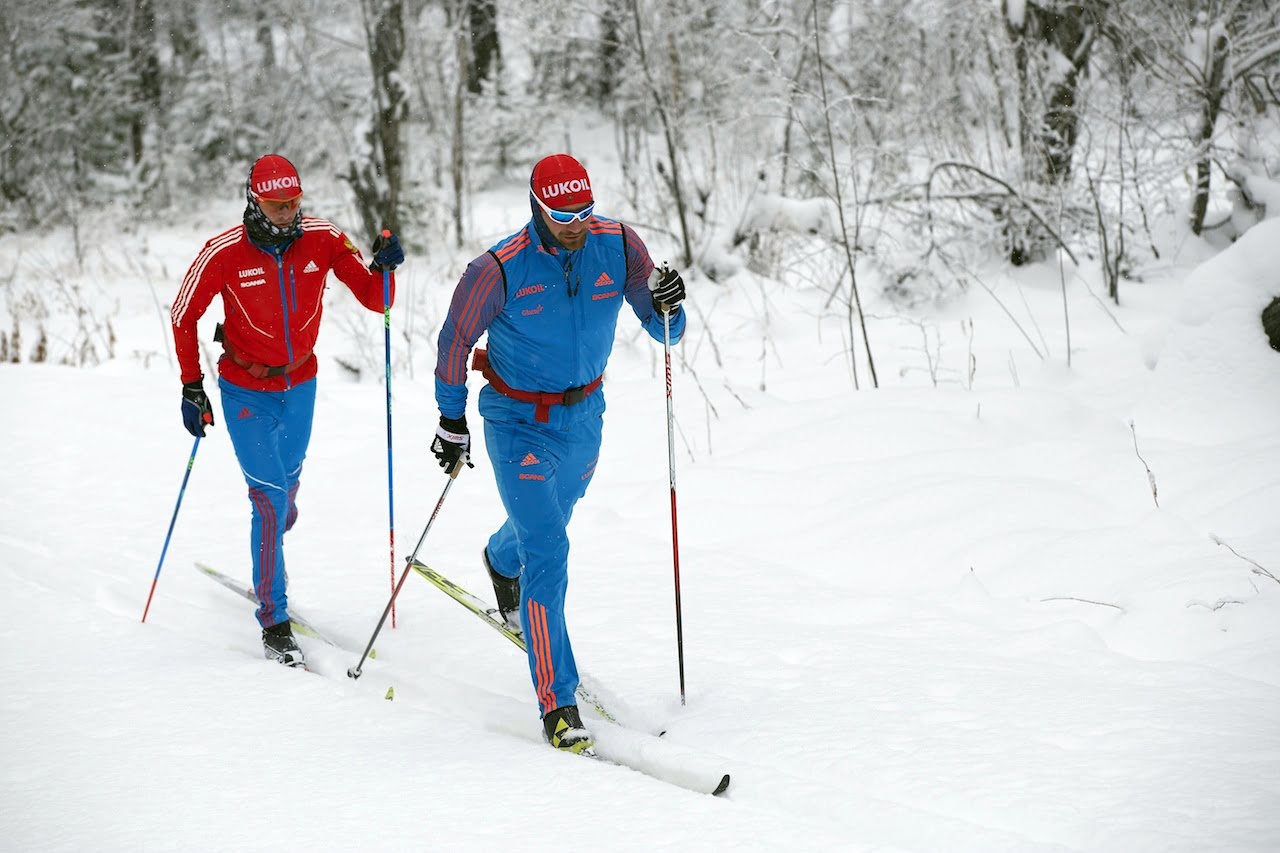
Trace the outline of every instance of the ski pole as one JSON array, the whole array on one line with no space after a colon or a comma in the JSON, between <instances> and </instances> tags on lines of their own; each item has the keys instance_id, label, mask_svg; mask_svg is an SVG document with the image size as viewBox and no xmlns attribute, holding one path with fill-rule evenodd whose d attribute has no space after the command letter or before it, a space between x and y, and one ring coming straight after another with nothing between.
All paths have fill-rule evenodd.
<instances>
[{"instance_id":1,"label":"ski pole","mask_svg":"<svg viewBox=\"0 0 1280 853\"><path fill-rule=\"evenodd\" d=\"M389 578L393 593L391 613L392 628L396 628L396 616L394 606L395 579L394 510L392 436L391 350L390 323L390 271L384 268L383 273L384 307L384 334L387 440L388 507L389 511ZM389 238L391 234L390 229L382 229L382 238Z\"/></svg>"},{"instance_id":2,"label":"ski pole","mask_svg":"<svg viewBox=\"0 0 1280 853\"><path fill-rule=\"evenodd\" d=\"M196 436L183 477L173 513L164 542L162 550L144 610L141 621L145 623L163 564L169 545L183 497L200 443L201 437Z\"/></svg>"},{"instance_id":3,"label":"ski pole","mask_svg":"<svg viewBox=\"0 0 1280 853\"><path fill-rule=\"evenodd\" d=\"M663 312L666 401L669 479L670 493L673 564L678 660L681 705L686 701L682 625L681 590L680 585L676 488L673 415L670 328L670 310Z\"/></svg>"},{"instance_id":4,"label":"ski pole","mask_svg":"<svg viewBox=\"0 0 1280 853\"><path fill-rule=\"evenodd\" d=\"M391 597L357 665L348 669L347 673L350 678L358 679L362 673L362 665L368 657L376 639L392 608L395 600L408 575L416 556L439 512L457 476L467 461L468 455L464 452L455 463L453 468L448 472L449 479L411 555L406 559L406 566L398 583L394 586Z\"/></svg>"}]
</instances>

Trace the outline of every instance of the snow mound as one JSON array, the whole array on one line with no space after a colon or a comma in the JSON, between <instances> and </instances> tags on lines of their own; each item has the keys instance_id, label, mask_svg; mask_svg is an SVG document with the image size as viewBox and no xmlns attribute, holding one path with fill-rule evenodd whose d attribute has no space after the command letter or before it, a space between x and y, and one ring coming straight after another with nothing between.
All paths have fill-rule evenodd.
<instances>
[{"instance_id":1,"label":"snow mound","mask_svg":"<svg viewBox=\"0 0 1280 853\"><path fill-rule=\"evenodd\" d=\"M1271 219L1254 227L1229 249L1202 264L1188 277L1183 297L1149 386L1135 408L1135 420L1140 433L1207 443L1216 443L1275 433L1280 427L1280 355L1270 348L1260 320L1261 312L1280 291L1280 219Z\"/></svg>"}]
</instances>

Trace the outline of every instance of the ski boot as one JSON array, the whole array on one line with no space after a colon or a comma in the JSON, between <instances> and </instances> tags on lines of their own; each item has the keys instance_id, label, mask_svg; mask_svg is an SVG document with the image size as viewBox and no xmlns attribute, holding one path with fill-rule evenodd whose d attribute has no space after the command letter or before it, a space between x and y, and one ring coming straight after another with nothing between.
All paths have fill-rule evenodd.
<instances>
[{"instance_id":1,"label":"ski boot","mask_svg":"<svg viewBox=\"0 0 1280 853\"><path fill-rule=\"evenodd\" d=\"M262 637L265 657L290 667L301 667L305 666L303 653L293 637L290 622L287 620L262 630Z\"/></svg>"},{"instance_id":2,"label":"ski boot","mask_svg":"<svg viewBox=\"0 0 1280 853\"><path fill-rule=\"evenodd\" d=\"M547 741L555 748L573 753L594 756L593 741L590 734L583 725L576 705L567 705L556 709L546 714L543 719L544 735Z\"/></svg>"},{"instance_id":3,"label":"ski boot","mask_svg":"<svg viewBox=\"0 0 1280 853\"><path fill-rule=\"evenodd\" d=\"M502 618L512 629L518 632L522 631L519 612L521 592L520 577L508 578L496 572L487 556L487 548L482 551L482 559L488 573L494 589L497 605Z\"/></svg>"}]
</instances>

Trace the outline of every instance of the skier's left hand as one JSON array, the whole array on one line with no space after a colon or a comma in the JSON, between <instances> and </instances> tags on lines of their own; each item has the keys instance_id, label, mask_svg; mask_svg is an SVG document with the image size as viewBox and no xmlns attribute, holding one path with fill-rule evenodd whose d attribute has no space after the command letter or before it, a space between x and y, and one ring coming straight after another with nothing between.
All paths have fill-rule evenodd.
<instances>
[{"instance_id":1,"label":"skier's left hand","mask_svg":"<svg viewBox=\"0 0 1280 853\"><path fill-rule=\"evenodd\" d=\"M370 265L370 270L375 272L394 271L396 267L404 262L405 256L397 235L393 234L386 236L380 235L374 239L373 248L373 261Z\"/></svg>"},{"instance_id":2,"label":"skier's left hand","mask_svg":"<svg viewBox=\"0 0 1280 853\"><path fill-rule=\"evenodd\" d=\"M436 436L431 445L431 450L443 470L451 475L458 465L460 459L465 461L468 467L475 468L469 457L470 438L465 416L457 419L448 418L442 415L436 431Z\"/></svg>"},{"instance_id":3,"label":"skier's left hand","mask_svg":"<svg viewBox=\"0 0 1280 853\"><path fill-rule=\"evenodd\" d=\"M678 271L672 269L664 264L660 269L656 269L650 281L651 294L655 311L666 314L671 314L686 297L686 289L682 278Z\"/></svg>"}]
</instances>

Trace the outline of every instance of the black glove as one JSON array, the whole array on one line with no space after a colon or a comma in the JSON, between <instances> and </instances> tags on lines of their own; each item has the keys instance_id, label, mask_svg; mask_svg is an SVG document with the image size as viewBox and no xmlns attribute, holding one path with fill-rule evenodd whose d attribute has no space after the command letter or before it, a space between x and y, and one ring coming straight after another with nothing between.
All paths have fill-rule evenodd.
<instances>
[{"instance_id":1,"label":"black glove","mask_svg":"<svg viewBox=\"0 0 1280 853\"><path fill-rule=\"evenodd\" d=\"M406 259L398 237L393 234L386 236L380 234L373 242L373 261L369 266L369 270L377 272L392 271Z\"/></svg>"},{"instance_id":2,"label":"black glove","mask_svg":"<svg viewBox=\"0 0 1280 853\"><path fill-rule=\"evenodd\" d=\"M1280 351L1280 297L1276 297L1263 311L1261 317L1264 330L1268 337L1270 345L1275 351Z\"/></svg>"},{"instance_id":3,"label":"black glove","mask_svg":"<svg viewBox=\"0 0 1280 853\"><path fill-rule=\"evenodd\" d=\"M452 473L460 459L464 460L469 468L474 466L469 457L470 439L465 416L453 420L442 415L436 431L436 436L431 445L431 449L445 473Z\"/></svg>"},{"instance_id":4,"label":"black glove","mask_svg":"<svg viewBox=\"0 0 1280 853\"><path fill-rule=\"evenodd\" d=\"M673 313L679 304L686 297L686 289L682 278L678 272L664 265L658 273L657 282L651 285L651 292L654 310L660 313Z\"/></svg>"},{"instance_id":5,"label":"black glove","mask_svg":"<svg viewBox=\"0 0 1280 853\"><path fill-rule=\"evenodd\" d=\"M188 432L197 437L205 437L205 425L211 426L215 424L210 402L203 388L202 378L182 385L182 412L184 425Z\"/></svg>"}]
</instances>

